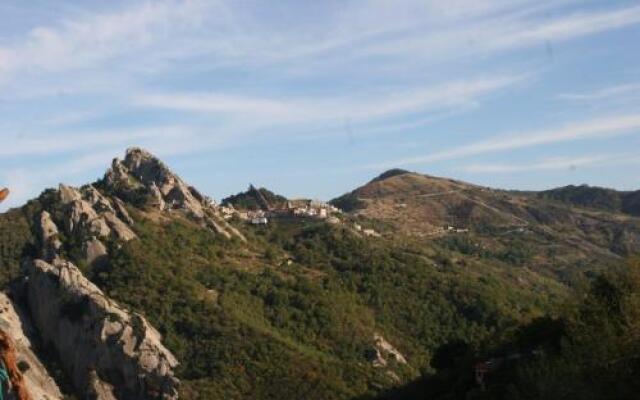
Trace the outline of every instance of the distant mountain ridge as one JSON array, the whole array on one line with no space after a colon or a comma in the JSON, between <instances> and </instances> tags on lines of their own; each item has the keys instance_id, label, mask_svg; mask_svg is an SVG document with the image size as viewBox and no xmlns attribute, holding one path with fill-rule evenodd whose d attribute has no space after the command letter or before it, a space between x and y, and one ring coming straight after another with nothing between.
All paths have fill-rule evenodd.
<instances>
[{"instance_id":1,"label":"distant mountain ridge","mask_svg":"<svg viewBox=\"0 0 640 400\"><path fill-rule=\"evenodd\" d=\"M546 236L556 237L568 246L574 246L586 255L593 252L612 256L634 254L640 247L640 220L636 218L640 192L619 192L614 190L581 186L570 186L542 192L516 192L489 188L447 178L442 178L401 170L394 169L386 172L364 185L331 201L335 205L349 212L389 224L396 235L401 232L417 237L437 237L443 235L443 228L466 229L489 232L511 232L525 229ZM602 215L595 215L590 210L607 212Z\"/></svg>"},{"instance_id":2,"label":"distant mountain ridge","mask_svg":"<svg viewBox=\"0 0 640 400\"><path fill-rule=\"evenodd\" d=\"M618 191L613 189L591 186L584 184L577 186L573 185L537 192L536 194L539 198L555 200L578 206L604 210L607 211L624 213L636 216L640 216L640 190L634 191Z\"/></svg>"}]
</instances>

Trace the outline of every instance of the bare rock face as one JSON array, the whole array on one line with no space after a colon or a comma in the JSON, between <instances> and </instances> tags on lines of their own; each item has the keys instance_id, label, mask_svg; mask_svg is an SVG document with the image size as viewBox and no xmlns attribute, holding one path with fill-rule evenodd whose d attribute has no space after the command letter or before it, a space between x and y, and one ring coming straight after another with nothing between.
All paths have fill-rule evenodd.
<instances>
[{"instance_id":1,"label":"bare rock face","mask_svg":"<svg viewBox=\"0 0 640 400\"><path fill-rule=\"evenodd\" d=\"M149 188L151 196L152 196L152 206L162 211L163 210L165 209L166 205L163 195L158 188L155 183L152 182Z\"/></svg>"},{"instance_id":2,"label":"bare rock face","mask_svg":"<svg viewBox=\"0 0 640 400\"><path fill-rule=\"evenodd\" d=\"M212 231L228 238L237 237L244 241L244 236L227 222L216 216L216 206L193 187L185 183L180 177L175 174L160 160L146 151L139 148L129 148L126 153L124 160L114 159L111 167L106 173L103 181L106 186L115 192L124 188L131 191L138 191L142 190L147 194L148 205L160 211L175 210L181 210L193 220Z\"/></svg>"},{"instance_id":3,"label":"bare rock face","mask_svg":"<svg viewBox=\"0 0 640 400\"><path fill-rule=\"evenodd\" d=\"M86 201L90 203L95 210L100 213L104 212L108 212L115 213L116 211L112 203L95 188L90 185L84 189L83 197Z\"/></svg>"},{"instance_id":4,"label":"bare rock face","mask_svg":"<svg viewBox=\"0 0 640 400\"><path fill-rule=\"evenodd\" d=\"M115 206L117 216L128 225L132 226L134 223L133 219L130 216L123 202L119 198L115 197L113 198L114 204L114 208Z\"/></svg>"},{"instance_id":5,"label":"bare rock face","mask_svg":"<svg viewBox=\"0 0 640 400\"><path fill-rule=\"evenodd\" d=\"M93 238L85 243L84 247L86 259L88 263L92 263L98 259L102 257L107 255L107 249L103 243L99 239Z\"/></svg>"},{"instance_id":6,"label":"bare rock face","mask_svg":"<svg viewBox=\"0 0 640 400\"><path fill-rule=\"evenodd\" d=\"M25 262L23 268L27 279L25 288L28 307L35 325L41 333L42 339L60 353L63 366L71 378L77 391L84 394L85 398L101 400L122 399L140 400L145 399L177 399L177 389L179 382L173 375L173 370L178 364L177 359L161 344L161 335L140 315L129 312L110 299L96 286L84 277L72 263L57 258L51 264L39 259Z\"/></svg>"},{"instance_id":7,"label":"bare rock face","mask_svg":"<svg viewBox=\"0 0 640 400\"><path fill-rule=\"evenodd\" d=\"M72 187L64 185L65 184L60 184L58 190L60 200L63 204L67 204L77 200L81 200L82 196L79 191Z\"/></svg>"},{"instance_id":8,"label":"bare rock face","mask_svg":"<svg viewBox=\"0 0 640 400\"><path fill-rule=\"evenodd\" d=\"M376 333L373 337L374 344L370 352L370 360L374 367L386 367L391 359L399 364L407 364L406 358L392 345L381 335Z\"/></svg>"},{"instance_id":9,"label":"bare rock face","mask_svg":"<svg viewBox=\"0 0 640 400\"><path fill-rule=\"evenodd\" d=\"M60 391L56 383L40 360L34 352L30 338L33 332L31 327L20 311L9 297L4 293L0 291L0 327L11 339L13 343L16 355L17 364L21 368L26 388L32 400L62 400L63 396Z\"/></svg>"},{"instance_id":10,"label":"bare rock face","mask_svg":"<svg viewBox=\"0 0 640 400\"><path fill-rule=\"evenodd\" d=\"M163 202L171 207L183 209L190 213L194 218L203 218L204 214L202 197L200 195L200 200L194 195L189 186L176 175L160 160L144 150L137 148L132 148L127 150L125 158L117 169L126 171L131 176L142 184L155 192L154 195L159 192ZM154 186L157 191L153 190Z\"/></svg>"},{"instance_id":11,"label":"bare rock face","mask_svg":"<svg viewBox=\"0 0 640 400\"><path fill-rule=\"evenodd\" d=\"M69 205L67 213L66 230L68 234L78 233L82 230L87 233L103 237L108 237L111 232L105 221L99 218L98 213L93 208L91 204L83 200L74 200Z\"/></svg>"},{"instance_id":12,"label":"bare rock face","mask_svg":"<svg viewBox=\"0 0 640 400\"><path fill-rule=\"evenodd\" d=\"M42 247L41 256L46 259L53 259L62 245L62 243L59 238L59 232L49 213L47 211L43 211L40 216L38 223L38 236Z\"/></svg>"},{"instance_id":13,"label":"bare rock face","mask_svg":"<svg viewBox=\"0 0 640 400\"><path fill-rule=\"evenodd\" d=\"M130 229L128 225L117 217L115 213L109 212L105 212L102 217L115 235L119 239L123 241L128 241L133 239L137 237L135 233Z\"/></svg>"},{"instance_id":14,"label":"bare rock face","mask_svg":"<svg viewBox=\"0 0 640 400\"><path fill-rule=\"evenodd\" d=\"M90 263L106 254L107 250L105 244L108 239L115 239L126 242L137 237L135 233L130 227L134 223L129 215L123 202L116 198L112 199L104 195L90 184L79 189L61 184L56 194L59 201L53 208L57 211L51 213L45 210L41 214L37 226L38 236L42 247L41 258L48 261L53 261L58 256L62 243L59 238L59 231L58 227L62 227L67 238L72 237L84 245L86 260ZM52 214L58 215L55 221Z\"/></svg>"}]
</instances>

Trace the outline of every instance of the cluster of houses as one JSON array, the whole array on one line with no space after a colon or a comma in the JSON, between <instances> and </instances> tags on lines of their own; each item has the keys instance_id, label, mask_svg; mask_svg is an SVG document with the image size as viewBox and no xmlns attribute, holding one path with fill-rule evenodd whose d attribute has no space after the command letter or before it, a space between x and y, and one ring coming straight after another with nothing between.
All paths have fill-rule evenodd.
<instances>
[{"instance_id":1,"label":"cluster of houses","mask_svg":"<svg viewBox=\"0 0 640 400\"><path fill-rule=\"evenodd\" d=\"M230 219L236 216L242 220L255 225L261 225L268 224L269 219L280 218L310 218L326 220L331 223L340 223L340 219L334 215L341 213L341 210L330 204L325 202L314 200L291 200L286 202L285 206L281 208L271 208L267 210L237 210L231 205L221 206L220 210L225 219Z\"/></svg>"}]
</instances>

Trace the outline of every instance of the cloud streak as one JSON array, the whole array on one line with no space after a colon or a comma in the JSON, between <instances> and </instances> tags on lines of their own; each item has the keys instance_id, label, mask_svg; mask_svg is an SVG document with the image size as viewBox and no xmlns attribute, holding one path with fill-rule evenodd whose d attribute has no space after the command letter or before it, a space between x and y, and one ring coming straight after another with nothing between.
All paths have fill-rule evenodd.
<instances>
[{"instance_id":1,"label":"cloud streak","mask_svg":"<svg viewBox=\"0 0 640 400\"><path fill-rule=\"evenodd\" d=\"M571 141L608 138L632 133L640 131L640 114L632 114L596 119L588 121L570 124L557 128L502 136L496 137L422 156L410 157L384 163L369 165L370 170L397 166L426 164L435 162L462 158L484 154L516 150L531 147Z\"/></svg>"},{"instance_id":2,"label":"cloud streak","mask_svg":"<svg viewBox=\"0 0 640 400\"><path fill-rule=\"evenodd\" d=\"M192 25L199 21L203 7L201 3L193 1L176 2L167 1L163 2L146 3L117 12L97 14L87 13L81 18L63 20L56 26L38 26L32 29L24 40L10 47L0 48L0 64L5 74L17 73L26 71L59 71L99 65L107 60L129 53L133 53L166 37L167 33Z\"/></svg>"},{"instance_id":3,"label":"cloud streak","mask_svg":"<svg viewBox=\"0 0 640 400\"><path fill-rule=\"evenodd\" d=\"M616 165L633 165L640 164L640 155L620 154L610 154L606 155L595 155L575 157L567 157L551 158L526 164L472 164L461 168L462 171L478 174L512 173L561 170L574 170L581 167L596 167Z\"/></svg>"},{"instance_id":4,"label":"cloud streak","mask_svg":"<svg viewBox=\"0 0 640 400\"><path fill-rule=\"evenodd\" d=\"M558 95L557 98L562 100L577 101L585 101L604 100L614 98L618 98L625 95L635 95L640 94L640 83L630 83L607 87L590 92L578 93L566 93Z\"/></svg>"},{"instance_id":5,"label":"cloud streak","mask_svg":"<svg viewBox=\"0 0 640 400\"><path fill-rule=\"evenodd\" d=\"M282 99L224 95L220 93L178 93L142 94L132 98L132 105L140 107L166 109L196 113L218 114L243 118L262 118L258 122L283 124L284 123L310 123L329 120L342 120L346 118L356 121L367 121L393 117L418 112L424 112L458 107L474 103L484 96L524 81L525 75L505 75L462 81L456 81L438 85L388 93L372 94L367 96L304 98Z\"/></svg>"}]
</instances>

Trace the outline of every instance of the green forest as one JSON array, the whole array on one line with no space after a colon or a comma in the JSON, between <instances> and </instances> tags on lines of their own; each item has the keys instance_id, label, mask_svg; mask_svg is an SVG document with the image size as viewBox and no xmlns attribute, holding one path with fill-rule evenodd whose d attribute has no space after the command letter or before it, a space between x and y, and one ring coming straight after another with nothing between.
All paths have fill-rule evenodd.
<instances>
[{"instance_id":1,"label":"green forest","mask_svg":"<svg viewBox=\"0 0 640 400\"><path fill-rule=\"evenodd\" d=\"M278 220L266 226L244 228L248 242L216 236L180 215L160 224L145 217L143 211L130 207L139 239L124 243L108 242L110 258L87 266L70 240L66 240L66 255L81 267L87 276L121 304L144 314L163 335L165 344L182 361L177 374L182 380L181 399L299 398L314 399L452 398L524 399L553 398L633 398L637 386L640 280L638 261L587 276L571 289L547 274L538 274L521 266L532 255L523 242L506 252L478 250L469 240L461 238L423 242L367 239L346 228L315 220ZM2 215L0 234L1 277L5 286L19 277L19 259L34 254L30 227L42 204L35 200L23 209ZM406 356L407 364L392 361L384 368L374 366L370 360L373 335L380 334ZM474 364L484 360L507 358L518 355L487 375L484 391L474 379Z\"/></svg>"}]
</instances>

